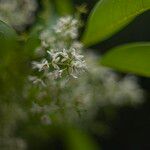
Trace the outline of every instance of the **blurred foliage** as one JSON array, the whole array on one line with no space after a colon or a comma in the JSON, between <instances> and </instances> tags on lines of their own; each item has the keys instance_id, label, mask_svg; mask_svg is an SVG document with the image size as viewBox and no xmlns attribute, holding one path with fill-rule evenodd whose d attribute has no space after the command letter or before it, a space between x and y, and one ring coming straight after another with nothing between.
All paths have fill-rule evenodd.
<instances>
[{"instance_id":1,"label":"blurred foliage","mask_svg":"<svg viewBox=\"0 0 150 150\"><path fill-rule=\"evenodd\" d=\"M62 1L58 0L55 0L56 9L59 15L61 16L65 15L69 15L73 13L74 9L72 0L60 0Z\"/></svg>"}]
</instances>

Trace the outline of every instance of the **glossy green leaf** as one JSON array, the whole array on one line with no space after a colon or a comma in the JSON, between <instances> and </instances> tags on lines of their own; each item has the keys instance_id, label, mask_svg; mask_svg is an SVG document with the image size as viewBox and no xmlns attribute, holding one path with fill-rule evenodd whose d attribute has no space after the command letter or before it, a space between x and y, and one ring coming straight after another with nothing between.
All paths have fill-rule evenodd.
<instances>
[{"instance_id":1,"label":"glossy green leaf","mask_svg":"<svg viewBox=\"0 0 150 150\"><path fill-rule=\"evenodd\" d=\"M89 46L96 43L104 40L111 36L118 31L124 27L130 22L137 16L147 10L150 9L150 0L100 0L95 7L90 16L88 20L87 28L86 29L82 39L83 43L87 46Z\"/></svg>"},{"instance_id":2,"label":"glossy green leaf","mask_svg":"<svg viewBox=\"0 0 150 150\"><path fill-rule=\"evenodd\" d=\"M129 44L121 46L114 48L104 55L101 60L101 64L114 68L120 71L126 72L133 73L144 76L150 77L150 43L148 42L144 42L146 43L137 43Z\"/></svg>"}]
</instances>

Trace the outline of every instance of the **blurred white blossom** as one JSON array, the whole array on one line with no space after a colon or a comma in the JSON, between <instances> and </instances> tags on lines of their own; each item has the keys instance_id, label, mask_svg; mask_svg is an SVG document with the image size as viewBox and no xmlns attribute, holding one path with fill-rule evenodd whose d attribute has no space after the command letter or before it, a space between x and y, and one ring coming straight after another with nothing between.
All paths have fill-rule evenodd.
<instances>
[{"instance_id":1,"label":"blurred white blossom","mask_svg":"<svg viewBox=\"0 0 150 150\"><path fill-rule=\"evenodd\" d=\"M54 32L57 34L59 34L60 38L71 39L76 39L78 36L78 27L77 29L78 23L79 23L77 19L76 19L71 16L66 16L68 17L63 17L59 19L54 27Z\"/></svg>"},{"instance_id":2,"label":"blurred white blossom","mask_svg":"<svg viewBox=\"0 0 150 150\"><path fill-rule=\"evenodd\" d=\"M17 30L19 31L24 29L25 27L33 22L35 18L35 12L37 8L37 1L35 0L0 0L0 20L1 20L11 25Z\"/></svg>"},{"instance_id":3,"label":"blurred white blossom","mask_svg":"<svg viewBox=\"0 0 150 150\"><path fill-rule=\"evenodd\" d=\"M50 125L51 123L51 121L48 115L43 115L41 118L41 122L46 125Z\"/></svg>"},{"instance_id":4,"label":"blurred white blossom","mask_svg":"<svg viewBox=\"0 0 150 150\"><path fill-rule=\"evenodd\" d=\"M120 107L126 105L131 105L133 106L142 103L144 98L144 93L138 84L136 77L128 75L124 77L120 77L117 73L113 72L111 69L104 67L97 63L98 61L97 57L93 54L89 53L85 55L88 68L88 71L84 73L78 79L74 79L67 81L62 79L58 82L50 82L47 79L47 83L46 89L40 89L37 93L37 100L36 104L37 112L35 108L35 103L33 106L35 114L36 113L46 114L50 117L56 116L55 121L64 122L77 122L82 120L92 120L98 111L100 109L104 107L111 106L115 106ZM50 100L45 102L45 105L39 103L44 100L45 96ZM43 98L38 96L40 92L41 93L46 92ZM61 114L61 110L64 112Z\"/></svg>"},{"instance_id":5,"label":"blurred white blossom","mask_svg":"<svg viewBox=\"0 0 150 150\"><path fill-rule=\"evenodd\" d=\"M12 104L2 103L1 101L0 112L1 117L0 124L0 149L3 150L25 150L27 147L26 142L21 138L16 136L15 131L17 127L18 123L19 122L27 119L27 115L19 105L13 102L10 103Z\"/></svg>"}]
</instances>

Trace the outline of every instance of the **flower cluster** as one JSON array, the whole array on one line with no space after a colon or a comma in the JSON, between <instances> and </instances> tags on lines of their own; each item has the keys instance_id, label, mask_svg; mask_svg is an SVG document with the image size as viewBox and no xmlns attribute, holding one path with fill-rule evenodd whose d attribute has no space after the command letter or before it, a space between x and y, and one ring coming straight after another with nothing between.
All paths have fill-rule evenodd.
<instances>
[{"instance_id":1,"label":"flower cluster","mask_svg":"<svg viewBox=\"0 0 150 150\"><path fill-rule=\"evenodd\" d=\"M83 47L81 43L77 41L78 33L78 20L70 16L66 16L68 17L63 17L59 19L52 29L48 29L43 31L40 36L41 42L41 46L37 48L37 53L44 54L44 55L41 62L36 62L35 60L32 64L34 69L38 69L40 73L41 72L43 71L43 78L47 77L48 78L53 80L65 77L70 77L77 78L79 74L85 71L86 69L86 64L84 58L84 57L81 53Z\"/></svg>"},{"instance_id":2,"label":"flower cluster","mask_svg":"<svg viewBox=\"0 0 150 150\"><path fill-rule=\"evenodd\" d=\"M103 67L97 64L98 58L93 54L89 53L85 54L86 62L88 67L88 71L84 73L81 77L76 80L69 80L67 83L63 80L60 81L59 84L51 84L48 86L43 87L45 88L40 88L37 93L35 102L33 105L32 112L40 114L46 118L45 121L46 124L52 123L54 121L50 118L54 118L55 121L63 122L63 121L71 123L82 121L82 118L85 122L86 118L88 122L93 119L96 114L100 108L103 108L109 106L113 107L114 106L120 107L126 105L133 105L133 106L137 104L142 103L143 99L143 90L139 86L135 77L131 76L120 77L119 75L108 68ZM49 99L43 103L44 99Z\"/></svg>"},{"instance_id":3,"label":"flower cluster","mask_svg":"<svg viewBox=\"0 0 150 150\"><path fill-rule=\"evenodd\" d=\"M24 29L26 25L30 24L34 21L35 17L35 15L34 14L37 8L37 4L36 0L0 0L0 20L6 22L11 25L18 31L22 30Z\"/></svg>"},{"instance_id":4,"label":"flower cluster","mask_svg":"<svg viewBox=\"0 0 150 150\"><path fill-rule=\"evenodd\" d=\"M99 108L106 107L109 105L114 106L120 106L130 104L132 105L142 102L143 96L143 92L140 88L137 83L136 78L128 76L121 78L115 73L111 70L107 68L100 66L100 64L97 64L97 58L94 54L88 53L84 53L85 57L81 54L83 47L82 43L77 41L78 33L79 22L77 19L70 16L59 18L54 26L41 32L40 37L41 42L40 47L37 48L36 53L43 59L37 63L36 61L32 62L33 68L38 70L40 77L35 76L31 76L30 79L35 85L38 85L37 93L35 96L36 98L33 104L32 113L35 113L41 115L41 122L47 124L51 124L53 120L60 122L72 122L93 119ZM82 71L80 78L76 79L81 73ZM67 80L71 78L69 77L74 77L70 80Z\"/></svg>"}]
</instances>

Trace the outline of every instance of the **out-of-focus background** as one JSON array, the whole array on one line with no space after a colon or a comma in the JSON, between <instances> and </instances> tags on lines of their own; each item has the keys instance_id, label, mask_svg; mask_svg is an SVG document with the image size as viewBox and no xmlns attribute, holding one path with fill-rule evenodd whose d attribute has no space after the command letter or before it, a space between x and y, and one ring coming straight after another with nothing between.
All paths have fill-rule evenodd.
<instances>
[{"instance_id":1,"label":"out-of-focus background","mask_svg":"<svg viewBox=\"0 0 150 150\"><path fill-rule=\"evenodd\" d=\"M107 150L111 149L120 150L118 149L126 150L124 149L133 150L140 150L144 149L145 150L150 148L149 138L150 132L150 79L148 78L142 77L138 77L140 78L140 83L147 93L147 98L145 102L140 106L138 108L134 108L134 109L129 107L121 108L121 110L119 110L119 114L116 119L112 122L110 120L109 125L111 129L111 135L110 135L103 137L96 136L96 137L101 144L103 148L103 149ZM109 49L115 46L126 43L130 42L149 41L150 39L150 11L148 11L138 17L131 23L121 31L112 37L105 41L101 43L94 46L93 48L104 53ZM98 0L78 0L80 1L75 0L74 2L78 4L84 3L85 1L88 5L88 8L91 9L97 1Z\"/></svg>"},{"instance_id":2,"label":"out-of-focus background","mask_svg":"<svg viewBox=\"0 0 150 150\"><path fill-rule=\"evenodd\" d=\"M26 97L25 98L24 84L26 81L27 76L31 74L30 62L34 59L32 52L28 51L27 52L28 46L24 49L20 46L15 46L14 50L10 51L15 42L11 41L8 45L2 42L0 48L0 119L0 150L21 150L26 148L28 150L45 150L52 149L61 150L65 149L74 150L91 150L90 146L95 144L95 149L110 150L146 150L150 149L150 79L145 77L138 76L138 82L145 92L145 99L143 103L134 107L128 106L124 106L117 109L117 112L113 112L109 107L101 111L100 109L95 118L96 122L102 122L99 124L94 124L91 129L84 129L84 126L75 131L66 124L60 126L56 124L48 126L43 125L39 125L36 117L31 115L29 120L25 111L30 105L30 101L25 101ZM105 41L97 44L89 48L92 51L97 55L103 54L113 47L119 45L126 43L142 41L150 41L150 11L148 11L139 16L131 23L121 31L116 34L112 37ZM88 12L82 16L85 23L92 9L99 0L73 0L74 7L81 5L84 3L87 4ZM32 23L26 24L25 28L19 28L18 34L23 30L24 30L19 39L20 45L24 44L23 42L26 36L33 26L36 19ZM43 9L40 5L41 1L39 0L39 5L35 13ZM29 45L34 47L35 42L31 38L31 42ZM125 74L118 72L119 76L124 76ZM11 134L11 130L15 133L15 135ZM19 109L23 106L23 110ZM28 143L28 147L24 142ZM19 144L19 148L15 146ZM87 142L89 145L85 146ZM84 28L80 31L83 32ZM86 135L82 134L83 131Z\"/></svg>"}]
</instances>

